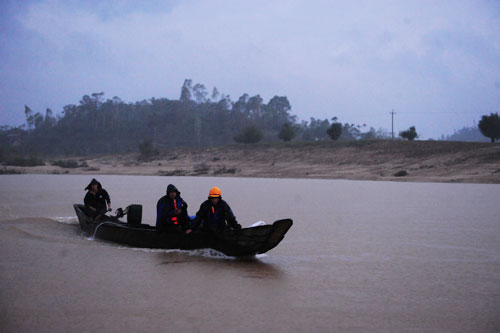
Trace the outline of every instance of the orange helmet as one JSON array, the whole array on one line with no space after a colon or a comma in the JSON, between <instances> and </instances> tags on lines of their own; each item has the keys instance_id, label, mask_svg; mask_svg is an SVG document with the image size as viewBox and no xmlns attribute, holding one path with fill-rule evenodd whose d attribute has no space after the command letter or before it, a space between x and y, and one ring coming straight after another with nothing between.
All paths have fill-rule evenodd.
<instances>
[{"instance_id":1,"label":"orange helmet","mask_svg":"<svg viewBox=\"0 0 500 333\"><path fill-rule=\"evenodd\" d=\"M209 198L218 197L220 198L222 196L222 192L221 192L220 188L216 187L212 187L209 192Z\"/></svg>"}]
</instances>

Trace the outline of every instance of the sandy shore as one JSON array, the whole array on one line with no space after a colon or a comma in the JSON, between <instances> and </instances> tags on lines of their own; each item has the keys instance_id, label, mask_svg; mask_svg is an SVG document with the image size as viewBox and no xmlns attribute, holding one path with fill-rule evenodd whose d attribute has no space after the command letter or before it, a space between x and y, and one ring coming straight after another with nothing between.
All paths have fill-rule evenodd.
<instances>
[{"instance_id":1,"label":"sandy shore","mask_svg":"<svg viewBox=\"0 0 500 333\"><path fill-rule=\"evenodd\" d=\"M64 168L52 165L48 160L44 166L28 167L2 166L3 173L44 173L146 175L181 176L209 176L340 179L431 182L500 183L500 144L432 141L410 141L388 141L332 142L242 145L198 148L177 148L163 152L147 161L139 161L138 153L62 158L62 160L76 160L81 167L73 168Z\"/></svg>"}]
</instances>

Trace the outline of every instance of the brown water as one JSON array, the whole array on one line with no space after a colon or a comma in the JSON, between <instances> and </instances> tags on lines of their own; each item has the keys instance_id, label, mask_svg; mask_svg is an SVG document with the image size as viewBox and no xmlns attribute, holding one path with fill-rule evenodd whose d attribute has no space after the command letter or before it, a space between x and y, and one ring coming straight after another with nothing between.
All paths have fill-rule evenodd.
<instances>
[{"instance_id":1,"label":"brown water","mask_svg":"<svg viewBox=\"0 0 500 333\"><path fill-rule=\"evenodd\" d=\"M189 205L189 213L194 214L211 186L218 185L244 227L258 220L269 222L290 216L295 224L280 245L266 254L252 260L238 260L207 251L175 251L130 249L81 237L72 204L82 201L90 176L50 175L1 175L0 184L0 332L138 332L221 332L287 331L302 332L365 331L428 331L499 332L500 325L500 185L492 185L366 182L362 181L118 176L98 176L111 195L114 208L132 203L143 204L143 220L153 224L155 203L170 182L178 186Z\"/></svg>"}]
</instances>

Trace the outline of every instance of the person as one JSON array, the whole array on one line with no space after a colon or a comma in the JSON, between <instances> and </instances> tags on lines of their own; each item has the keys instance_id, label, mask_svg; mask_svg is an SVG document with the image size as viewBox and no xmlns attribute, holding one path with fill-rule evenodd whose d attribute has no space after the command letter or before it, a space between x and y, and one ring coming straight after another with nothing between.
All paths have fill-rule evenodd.
<instances>
[{"instance_id":1,"label":"person","mask_svg":"<svg viewBox=\"0 0 500 333\"><path fill-rule=\"evenodd\" d=\"M200 206L200 208L192 222L193 227L198 230L210 232L220 232L229 229L241 229L241 225L237 222L236 218L227 202L222 199L222 193L219 187L212 187L209 192L208 200L204 201Z\"/></svg>"},{"instance_id":2,"label":"person","mask_svg":"<svg viewBox=\"0 0 500 333\"><path fill-rule=\"evenodd\" d=\"M189 219L187 211L188 205L182 198L179 191L173 184L169 184L166 191L166 195L159 199L156 206L157 210L156 227L158 232L175 232L190 233L189 224Z\"/></svg>"},{"instance_id":3,"label":"person","mask_svg":"<svg viewBox=\"0 0 500 333\"><path fill-rule=\"evenodd\" d=\"M93 178L86 188L87 192L84 198L84 204L88 211L90 216L96 220L101 219L107 212L112 210L110 197L107 191L103 189L101 183L94 178Z\"/></svg>"}]
</instances>

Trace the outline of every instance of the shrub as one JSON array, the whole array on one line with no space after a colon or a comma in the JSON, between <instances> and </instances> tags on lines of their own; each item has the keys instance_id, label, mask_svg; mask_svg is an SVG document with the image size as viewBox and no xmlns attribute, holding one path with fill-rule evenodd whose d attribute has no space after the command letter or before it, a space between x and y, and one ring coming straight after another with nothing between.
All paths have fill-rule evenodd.
<instances>
[{"instance_id":1,"label":"shrub","mask_svg":"<svg viewBox=\"0 0 500 333\"><path fill-rule=\"evenodd\" d=\"M208 174L210 168L207 164L203 163L201 164L195 165L193 168L193 175L197 175Z\"/></svg>"},{"instance_id":2,"label":"shrub","mask_svg":"<svg viewBox=\"0 0 500 333\"><path fill-rule=\"evenodd\" d=\"M230 168L228 168L225 166L220 166L212 172L214 174L212 175L229 174L235 174L238 170L238 169L234 167Z\"/></svg>"},{"instance_id":3,"label":"shrub","mask_svg":"<svg viewBox=\"0 0 500 333\"><path fill-rule=\"evenodd\" d=\"M492 143L500 139L500 118L498 113L492 114L491 112L490 116L483 115L479 123L478 122L478 127L484 136L490 138Z\"/></svg>"},{"instance_id":4,"label":"shrub","mask_svg":"<svg viewBox=\"0 0 500 333\"><path fill-rule=\"evenodd\" d=\"M336 140L341 136L342 132L342 124L337 122L335 122L330 125L326 132L331 139L335 141Z\"/></svg>"},{"instance_id":5,"label":"shrub","mask_svg":"<svg viewBox=\"0 0 500 333\"><path fill-rule=\"evenodd\" d=\"M408 175L408 172L405 170L401 170L397 172L392 176L399 177L403 177Z\"/></svg>"},{"instance_id":6,"label":"shrub","mask_svg":"<svg viewBox=\"0 0 500 333\"><path fill-rule=\"evenodd\" d=\"M139 144L138 149L139 147L140 156L139 154L138 160L143 161L149 161L153 159L153 157L159 155L159 151L156 149L154 149L153 144L151 139L147 139L149 140L145 140Z\"/></svg>"},{"instance_id":7,"label":"shrub","mask_svg":"<svg viewBox=\"0 0 500 333\"><path fill-rule=\"evenodd\" d=\"M188 171L180 169L174 169L176 170L169 171L163 170L159 170L158 173L161 176L186 176L188 173Z\"/></svg>"},{"instance_id":8,"label":"shrub","mask_svg":"<svg viewBox=\"0 0 500 333\"><path fill-rule=\"evenodd\" d=\"M76 168L80 167L80 166L77 161L73 160L69 159L71 160L59 160L53 161L52 160L51 165L56 166L58 166L62 168Z\"/></svg>"},{"instance_id":9,"label":"shrub","mask_svg":"<svg viewBox=\"0 0 500 333\"><path fill-rule=\"evenodd\" d=\"M14 169L9 169L4 168L0 169L0 174L22 174L22 171L21 171Z\"/></svg>"},{"instance_id":10,"label":"shrub","mask_svg":"<svg viewBox=\"0 0 500 333\"><path fill-rule=\"evenodd\" d=\"M46 164L41 159L31 156L29 157L14 157L6 160L5 164L7 165L14 166L22 166L24 167L41 166Z\"/></svg>"},{"instance_id":11,"label":"shrub","mask_svg":"<svg viewBox=\"0 0 500 333\"><path fill-rule=\"evenodd\" d=\"M414 126L411 126L408 130L399 132L399 136L410 141L414 140L418 135Z\"/></svg>"},{"instance_id":12,"label":"shrub","mask_svg":"<svg viewBox=\"0 0 500 333\"><path fill-rule=\"evenodd\" d=\"M286 142L291 141L296 135L296 130L291 124L287 123L285 123L282 128L278 135L278 138L281 139Z\"/></svg>"},{"instance_id":13,"label":"shrub","mask_svg":"<svg viewBox=\"0 0 500 333\"><path fill-rule=\"evenodd\" d=\"M259 141L263 138L263 134L261 130L255 126L252 126L245 128L242 132L234 137L234 140L239 143L243 143L247 144L260 142Z\"/></svg>"},{"instance_id":14,"label":"shrub","mask_svg":"<svg viewBox=\"0 0 500 333\"><path fill-rule=\"evenodd\" d=\"M8 159L6 164L8 165L15 166L34 166L38 165L38 163L33 161L31 158L18 157L14 157L10 159Z\"/></svg>"}]
</instances>

